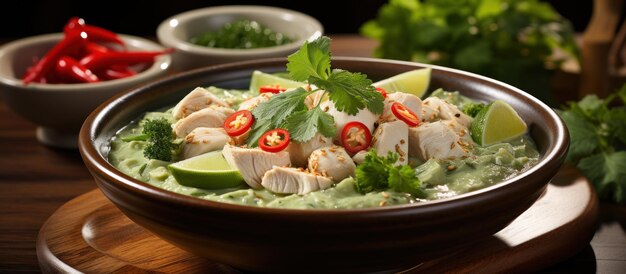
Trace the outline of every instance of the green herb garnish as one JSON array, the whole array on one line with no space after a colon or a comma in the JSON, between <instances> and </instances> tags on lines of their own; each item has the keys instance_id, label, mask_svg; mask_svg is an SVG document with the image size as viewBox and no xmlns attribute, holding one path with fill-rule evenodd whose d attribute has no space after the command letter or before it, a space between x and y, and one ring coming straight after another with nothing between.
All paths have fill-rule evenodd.
<instances>
[{"instance_id":1,"label":"green herb garnish","mask_svg":"<svg viewBox=\"0 0 626 274\"><path fill-rule=\"evenodd\" d=\"M594 95L587 96L578 102L570 102L567 108L561 112L561 116L566 123L570 134L570 146L567 161L577 166L592 182L600 198L622 203L626 201L626 105L626 84L620 90L605 99L601 99Z\"/></svg>"},{"instance_id":2,"label":"green herb garnish","mask_svg":"<svg viewBox=\"0 0 626 274\"><path fill-rule=\"evenodd\" d=\"M381 191L389 189L399 192L409 193L415 197L424 197L424 193L420 181L417 177L414 170L408 165L394 166L399 157L397 153L389 152L386 158L378 156L375 150L370 150L367 154L364 162L357 166L356 175L355 187L358 192L363 194L374 191Z\"/></svg>"},{"instance_id":3,"label":"green herb garnish","mask_svg":"<svg viewBox=\"0 0 626 274\"><path fill-rule=\"evenodd\" d=\"M256 119L247 142L249 146L256 146L261 135L267 131L276 128L283 128L289 131L292 139L299 142L306 142L315 136L318 132L327 137L333 137L336 132L333 117L321 109L319 104L308 110L303 100L309 95L322 89L338 110L354 115L361 109L366 108L375 114L381 114L384 107L382 95L375 91L371 81L364 74L351 72L343 70L331 70L331 54L329 50L330 41L328 37L323 36L312 42L305 42L299 50L288 57L287 70L293 80L302 82L307 81L318 88L308 91L302 88L272 96L269 101L258 105L252 112Z\"/></svg>"},{"instance_id":4,"label":"green herb garnish","mask_svg":"<svg viewBox=\"0 0 626 274\"><path fill-rule=\"evenodd\" d=\"M463 103L462 110L463 112L471 117L476 117L476 116L482 109L486 107L487 106L483 103L465 103L464 105Z\"/></svg>"},{"instance_id":5,"label":"green herb garnish","mask_svg":"<svg viewBox=\"0 0 626 274\"><path fill-rule=\"evenodd\" d=\"M227 24L215 31L206 32L195 37L191 38L190 42L199 45L207 47L216 48L243 49L247 49L269 47L291 43L293 39L281 33L272 30L262 25L256 21L250 20L238 20Z\"/></svg>"}]
</instances>

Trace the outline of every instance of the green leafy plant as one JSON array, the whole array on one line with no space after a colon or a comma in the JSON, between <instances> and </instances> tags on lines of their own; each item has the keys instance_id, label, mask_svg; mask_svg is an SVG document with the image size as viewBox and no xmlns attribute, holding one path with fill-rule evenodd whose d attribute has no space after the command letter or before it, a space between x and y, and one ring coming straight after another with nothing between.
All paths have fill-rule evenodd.
<instances>
[{"instance_id":1,"label":"green leafy plant","mask_svg":"<svg viewBox=\"0 0 626 274\"><path fill-rule=\"evenodd\" d=\"M545 101L549 101L549 76L547 68L557 66L563 60L551 58L555 49L559 48L574 58L578 58L578 52L570 23L559 15L549 4L535 0L392 0L381 8L376 19L366 22L360 30L363 35L379 40L380 44L374 54L379 57L428 63L466 70L494 78L518 87Z\"/></svg>"},{"instance_id":2,"label":"green leafy plant","mask_svg":"<svg viewBox=\"0 0 626 274\"><path fill-rule=\"evenodd\" d=\"M570 146L567 161L577 166L593 183L600 198L621 203L626 202L626 105L626 84L619 90L605 99L601 99L594 95L587 96L578 102L572 102L560 113L569 130L570 136Z\"/></svg>"}]
</instances>

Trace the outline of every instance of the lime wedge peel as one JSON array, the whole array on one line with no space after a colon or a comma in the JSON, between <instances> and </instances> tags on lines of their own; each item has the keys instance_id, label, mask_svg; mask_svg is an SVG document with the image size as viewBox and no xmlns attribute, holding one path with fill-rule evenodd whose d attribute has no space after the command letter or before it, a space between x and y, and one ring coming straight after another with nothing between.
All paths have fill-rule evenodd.
<instances>
[{"instance_id":1,"label":"lime wedge peel","mask_svg":"<svg viewBox=\"0 0 626 274\"><path fill-rule=\"evenodd\" d=\"M526 133L528 129L527 125L513 108L507 103L501 100L497 100L492 102L479 112L473 121L470 129L473 140L480 145L485 146L509 140L520 136Z\"/></svg>"},{"instance_id":2,"label":"lime wedge peel","mask_svg":"<svg viewBox=\"0 0 626 274\"><path fill-rule=\"evenodd\" d=\"M304 86L307 84L283 78L275 75L266 73L259 71L254 71L252 74L251 80L249 88L251 92L257 93L259 92L259 88L263 86L270 85L279 85L284 88L295 88Z\"/></svg>"},{"instance_id":3,"label":"lime wedge peel","mask_svg":"<svg viewBox=\"0 0 626 274\"><path fill-rule=\"evenodd\" d=\"M428 67L428 68L417 69L399 74L383 80L377 82L373 84L376 87L380 87L384 89L389 93L398 92L402 92L412 94L417 96L421 98L425 94L429 87L432 69Z\"/></svg>"},{"instance_id":4,"label":"lime wedge peel","mask_svg":"<svg viewBox=\"0 0 626 274\"><path fill-rule=\"evenodd\" d=\"M230 167L224 158L221 151L210 152L168 165L168 169L180 185L206 189L218 189L238 187L245 185L243 178L238 170Z\"/></svg>"}]
</instances>

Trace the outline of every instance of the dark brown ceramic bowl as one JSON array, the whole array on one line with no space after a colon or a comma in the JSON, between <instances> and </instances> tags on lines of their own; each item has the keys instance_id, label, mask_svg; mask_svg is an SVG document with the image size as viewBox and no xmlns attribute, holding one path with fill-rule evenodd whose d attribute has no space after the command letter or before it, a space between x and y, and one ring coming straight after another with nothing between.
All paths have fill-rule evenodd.
<instances>
[{"instance_id":1,"label":"dark brown ceramic bowl","mask_svg":"<svg viewBox=\"0 0 626 274\"><path fill-rule=\"evenodd\" d=\"M195 87L213 85L226 88L246 88L253 69L268 72L284 71L286 63L285 59L268 59L256 61L210 67L182 74L127 92L104 103L87 118L80 133L80 151L86 164L103 193L131 219L160 237L183 249L213 261L230 265L240 269L258 271L375 271L393 269L414 265L464 245L484 240L503 228L534 203L563 162L569 143L567 130L557 114L544 104L514 87L480 76L452 69L433 67L430 89L457 90L472 98L487 101L500 99L510 103L527 123L542 155L540 162L526 172L491 187L450 198L418 204L356 210L296 210L261 208L213 202L166 191L133 179L119 171L107 162L108 143L111 137L122 127L145 112L173 105ZM414 63L373 59L347 58L334 58L333 67L364 73L376 80L425 66Z\"/></svg>"}]
</instances>

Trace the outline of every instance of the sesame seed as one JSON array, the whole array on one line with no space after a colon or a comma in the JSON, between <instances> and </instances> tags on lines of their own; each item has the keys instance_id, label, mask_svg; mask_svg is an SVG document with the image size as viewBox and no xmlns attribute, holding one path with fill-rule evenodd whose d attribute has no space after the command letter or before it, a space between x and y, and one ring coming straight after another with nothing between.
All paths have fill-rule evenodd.
<instances>
[{"instance_id":1,"label":"sesame seed","mask_svg":"<svg viewBox=\"0 0 626 274\"><path fill-rule=\"evenodd\" d=\"M400 142L400 144L405 144L405 140L403 139L401 139Z\"/></svg>"},{"instance_id":2,"label":"sesame seed","mask_svg":"<svg viewBox=\"0 0 626 274\"><path fill-rule=\"evenodd\" d=\"M389 194L385 192L383 192L381 193L384 198L389 198Z\"/></svg>"},{"instance_id":3,"label":"sesame seed","mask_svg":"<svg viewBox=\"0 0 626 274\"><path fill-rule=\"evenodd\" d=\"M380 202L379 205L381 207L385 206L387 202L385 201L387 200L384 200Z\"/></svg>"},{"instance_id":4,"label":"sesame seed","mask_svg":"<svg viewBox=\"0 0 626 274\"><path fill-rule=\"evenodd\" d=\"M453 170L457 169L457 167L453 165L449 165L447 168L448 171L453 171Z\"/></svg>"}]
</instances>

